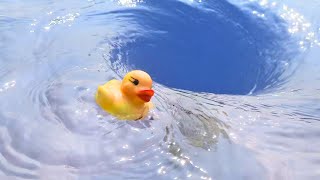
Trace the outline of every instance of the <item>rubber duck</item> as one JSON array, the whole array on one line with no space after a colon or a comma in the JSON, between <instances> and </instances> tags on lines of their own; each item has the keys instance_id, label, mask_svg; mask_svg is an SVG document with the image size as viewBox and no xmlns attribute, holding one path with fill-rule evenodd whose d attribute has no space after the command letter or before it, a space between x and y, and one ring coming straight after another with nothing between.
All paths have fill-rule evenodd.
<instances>
[{"instance_id":1,"label":"rubber duck","mask_svg":"<svg viewBox=\"0 0 320 180\"><path fill-rule=\"evenodd\" d=\"M96 101L99 106L106 111L117 118L121 120L137 120L142 119L147 116L148 112L154 105L150 101L155 92L152 89L152 80L150 76L145 72L141 70L133 70L126 74L122 81L114 79L109 81L103 85L98 86L97 92L95 96Z\"/></svg>"}]
</instances>

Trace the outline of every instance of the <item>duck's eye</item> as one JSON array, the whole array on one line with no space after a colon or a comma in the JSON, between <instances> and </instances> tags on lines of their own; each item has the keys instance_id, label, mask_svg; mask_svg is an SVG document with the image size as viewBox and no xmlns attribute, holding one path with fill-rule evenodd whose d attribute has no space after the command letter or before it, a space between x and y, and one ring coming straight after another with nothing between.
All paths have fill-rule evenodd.
<instances>
[{"instance_id":1,"label":"duck's eye","mask_svg":"<svg viewBox=\"0 0 320 180\"><path fill-rule=\"evenodd\" d=\"M139 80L132 77L131 76L132 80L130 78L130 80L134 85L138 85L139 84Z\"/></svg>"},{"instance_id":2,"label":"duck's eye","mask_svg":"<svg viewBox=\"0 0 320 180\"><path fill-rule=\"evenodd\" d=\"M139 84L139 80L136 79L132 82L134 85L138 85Z\"/></svg>"}]
</instances>

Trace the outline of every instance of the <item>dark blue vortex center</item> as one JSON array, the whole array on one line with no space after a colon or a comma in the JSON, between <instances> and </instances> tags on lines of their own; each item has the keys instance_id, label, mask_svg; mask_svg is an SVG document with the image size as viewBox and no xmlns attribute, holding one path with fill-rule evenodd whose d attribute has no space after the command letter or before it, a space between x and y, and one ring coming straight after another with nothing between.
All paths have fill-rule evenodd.
<instances>
[{"instance_id":1,"label":"dark blue vortex center","mask_svg":"<svg viewBox=\"0 0 320 180\"><path fill-rule=\"evenodd\" d=\"M120 46L115 46L113 53L115 60L120 53L123 58L123 62L137 69L141 69L147 71L152 77L157 82L170 87L200 92L210 92L224 94L246 94L253 90L256 92L267 87L279 78L282 72L277 68L281 60L288 55L285 45L289 37L285 27L285 23L272 13L264 12L266 18L262 19L249 12L243 11L231 4L224 1L213 1L206 4L202 4L202 8L189 6L180 2L170 1L163 2L151 3L153 7L160 10L159 12L144 10L126 10L118 13L127 14L131 21L139 22L142 28L133 33L142 33L143 35L138 37L133 41Z\"/></svg>"}]
</instances>

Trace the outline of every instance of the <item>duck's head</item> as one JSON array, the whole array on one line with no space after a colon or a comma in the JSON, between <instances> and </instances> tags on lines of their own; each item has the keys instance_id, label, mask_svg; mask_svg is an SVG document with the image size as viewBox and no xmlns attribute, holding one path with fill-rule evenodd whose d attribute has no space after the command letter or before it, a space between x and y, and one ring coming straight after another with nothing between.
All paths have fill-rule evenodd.
<instances>
[{"instance_id":1,"label":"duck's head","mask_svg":"<svg viewBox=\"0 0 320 180\"><path fill-rule=\"evenodd\" d=\"M124 95L132 101L136 103L144 103L149 102L154 94L154 92L152 89L152 80L150 76L145 72L140 70L135 70L126 74L121 84L121 90Z\"/></svg>"}]
</instances>

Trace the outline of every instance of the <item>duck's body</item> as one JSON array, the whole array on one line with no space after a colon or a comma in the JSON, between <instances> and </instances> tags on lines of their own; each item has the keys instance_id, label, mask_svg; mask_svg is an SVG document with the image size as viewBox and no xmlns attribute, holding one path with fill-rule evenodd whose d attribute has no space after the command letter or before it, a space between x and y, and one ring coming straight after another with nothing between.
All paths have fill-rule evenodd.
<instances>
[{"instance_id":1,"label":"duck's body","mask_svg":"<svg viewBox=\"0 0 320 180\"><path fill-rule=\"evenodd\" d=\"M106 111L119 119L134 120L141 119L145 117L153 106L150 100L153 95L153 90L151 90L152 81L150 77L145 72L141 71L132 71L126 75L122 81L116 80L112 80L101 86L99 86L96 95L96 101L99 106ZM136 81L130 81L134 79Z\"/></svg>"}]
</instances>

